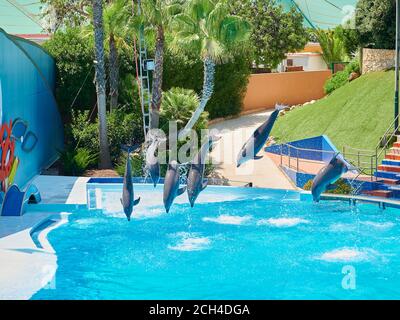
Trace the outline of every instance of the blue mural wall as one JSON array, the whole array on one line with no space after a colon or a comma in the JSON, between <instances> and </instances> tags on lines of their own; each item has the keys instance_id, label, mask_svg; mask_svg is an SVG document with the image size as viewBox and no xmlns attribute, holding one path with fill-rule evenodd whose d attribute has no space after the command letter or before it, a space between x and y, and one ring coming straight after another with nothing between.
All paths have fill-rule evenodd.
<instances>
[{"instance_id":1,"label":"blue mural wall","mask_svg":"<svg viewBox=\"0 0 400 320\"><path fill-rule=\"evenodd\" d=\"M63 126L56 102L53 94L55 85L55 63L52 57L38 45L29 41L9 35L4 30L0 29L0 155L0 178L2 191L6 191L10 185L15 184L22 188L26 186L29 181L57 160L59 151L63 149Z\"/></svg>"}]
</instances>

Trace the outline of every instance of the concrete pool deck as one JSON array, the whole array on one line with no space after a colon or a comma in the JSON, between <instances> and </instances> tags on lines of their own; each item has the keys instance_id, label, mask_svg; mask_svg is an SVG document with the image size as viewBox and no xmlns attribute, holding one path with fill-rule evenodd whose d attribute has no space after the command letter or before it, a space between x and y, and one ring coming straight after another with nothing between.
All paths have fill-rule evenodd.
<instances>
[{"instance_id":1,"label":"concrete pool deck","mask_svg":"<svg viewBox=\"0 0 400 320\"><path fill-rule=\"evenodd\" d=\"M27 213L20 217L0 217L0 300L5 299L28 299L37 291L46 285L51 284L57 267L57 258L53 249L46 239L47 233L66 221L68 213L32 211ZM39 176L33 181L42 192L42 204L86 204L86 182L88 178L65 177L53 176ZM31 237L31 232L45 220L50 219L55 223L40 233L39 238L42 248L38 247Z\"/></svg>"},{"instance_id":2,"label":"concrete pool deck","mask_svg":"<svg viewBox=\"0 0 400 320\"><path fill-rule=\"evenodd\" d=\"M217 175L237 183L247 184L246 183L252 182L254 187L268 188L273 189L284 189L295 190L296 188L289 179L272 159L268 157L266 152L262 151L258 155L264 155L262 159L248 162L236 169L236 157L241 148L251 135L267 118L272 113L272 109L264 111L245 115L236 118L223 121L210 125L210 129L218 129L217 135L221 137L210 155L215 165Z\"/></svg>"}]
</instances>

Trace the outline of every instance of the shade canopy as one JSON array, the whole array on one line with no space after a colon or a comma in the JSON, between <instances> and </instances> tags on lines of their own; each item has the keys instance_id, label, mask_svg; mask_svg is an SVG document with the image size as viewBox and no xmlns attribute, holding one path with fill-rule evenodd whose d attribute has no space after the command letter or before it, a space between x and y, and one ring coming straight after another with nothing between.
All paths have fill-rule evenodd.
<instances>
[{"instance_id":1,"label":"shade canopy","mask_svg":"<svg viewBox=\"0 0 400 320\"><path fill-rule=\"evenodd\" d=\"M40 0L0 0L0 28L2 28L9 33L14 34L36 34L43 33L42 23L40 14L41 10L41 6Z\"/></svg>"},{"instance_id":2,"label":"shade canopy","mask_svg":"<svg viewBox=\"0 0 400 320\"><path fill-rule=\"evenodd\" d=\"M295 6L303 15L305 19L305 25L324 29L333 28L350 20L351 21L354 16L355 8L358 0L276 0L288 9Z\"/></svg>"}]
</instances>

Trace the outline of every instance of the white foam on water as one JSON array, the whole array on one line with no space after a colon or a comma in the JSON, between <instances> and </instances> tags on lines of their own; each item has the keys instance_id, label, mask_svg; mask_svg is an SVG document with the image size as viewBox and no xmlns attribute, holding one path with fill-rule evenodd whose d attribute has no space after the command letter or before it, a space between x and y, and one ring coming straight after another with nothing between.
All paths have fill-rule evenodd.
<instances>
[{"instance_id":1,"label":"white foam on water","mask_svg":"<svg viewBox=\"0 0 400 320\"><path fill-rule=\"evenodd\" d=\"M378 229L384 230L392 228L394 225L394 223L390 222L382 222L382 223L370 221L365 221L361 224L368 226Z\"/></svg>"},{"instance_id":2,"label":"white foam on water","mask_svg":"<svg viewBox=\"0 0 400 320\"><path fill-rule=\"evenodd\" d=\"M221 215L217 217L204 217L202 220L205 222L212 222L220 224L236 225L240 225L244 224L253 218L251 217L253 216L246 215L248 216L239 216L225 215Z\"/></svg>"},{"instance_id":3,"label":"white foam on water","mask_svg":"<svg viewBox=\"0 0 400 320\"><path fill-rule=\"evenodd\" d=\"M348 232L355 231L357 227L357 226L353 224L352 224L337 223L333 224L329 227L330 231L337 232Z\"/></svg>"},{"instance_id":4,"label":"white foam on water","mask_svg":"<svg viewBox=\"0 0 400 320\"><path fill-rule=\"evenodd\" d=\"M167 247L171 250L180 251L197 251L204 250L210 247L211 241L209 238L205 237L192 237L187 233L182 233L182 239L176 245Z\"/></svg>"},{"instance_id":5,"label":"white foam on water","mask_svg":"<svg viewBox=\"0 0 400 320\"><path fill-rule=\"evenodd\" d=\"M291 227L301 224L307 224L311 221L300 218L270 218L268 219L262 219L257 222L257 225L268 225L280 228Z\"/></svg>"},{"instance_id":6,"label":"white foam on water","mask_svg":"<svg viewBox=\"0 0 400 320\"><path fill-rule=\"evenodd\" d=\"M328 252L323 253L323 254L315 259L322 260L328 262L355 262L370 261L377 257L379 254L378 252L372 249L366 248L362 249L352 248L345 247L345 248L336 249Z\"/></svg>"},{"instance_id":7,"label":"white foam on water","mask_svg":"<svg viewBox=\"0 0 400 320\"><path fill-rule=\"evenodd\" d=\"M83 226L96 224L101 222L103 220L99 218L87 218L85 219L80 219L75 221L76 224Z\"/></svg>"}]
</instances>

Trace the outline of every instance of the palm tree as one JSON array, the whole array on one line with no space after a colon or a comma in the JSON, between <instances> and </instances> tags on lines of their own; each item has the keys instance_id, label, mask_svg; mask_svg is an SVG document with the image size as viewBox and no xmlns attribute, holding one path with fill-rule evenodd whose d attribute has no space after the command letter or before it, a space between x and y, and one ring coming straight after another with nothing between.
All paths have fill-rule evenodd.
<instances>
[{"instance_id":1,"label":"palm tree","mask_svg":"<svg viewBox=\"0 0 400 320\"><path fill-rule=\"evenodd\" d=\"M108 47L109 55L109 69L108 67L109 82L110 110L113 110L118 105L119 85L119 53L122 48L130 48L126 40L128 32L130 31L129 23L130 23L131 16L130 6L127 0L109 0L103 11L103 23L105 39L104 47ZM93 35L93 25L86 25L82 30L83 35L86 37Z\"/></svg>"},{"instance_id":2,"label":"palm tree","mask_svg":"<svg viewBox=\"0 0 400 320\"><path fill-rule=\"evenodd\" d=\"M155 41L155 68L153 74L150 119L150 129L158 128L159 124L159 115L162 98L162 86L163 68L165 39L165 31L171 23L172 19L181 9L183 1L181 0L143 0L142 5L143 12L145 19L145 27L153 29L155 32L156 43Z\"/></svg>"},{"instance_id":3,"label":"palm tree","mask_svg":"<svg viewBox=\"0 0 400 320\"><path fill-rule=\"evenodd\" d=\"M204 110L207 103L213 94L215 69L216 64L221 63L232 57L232 53L240 47L248 38L250 34L250 24L245 21L240 17L230 14L229 8L226 1L200 0L190 0L187 5L183 13L177 15L174 19L174 24L175 36L171 45L174 50L189 50L194 51L200 55L203 61L204 69L203 89L199 105L186 125L179 133L179 139L186 138Z\"/></svg>"},{"instance_id":4,"label":"palm tree","mask_svg":"<svg viewBox=\"0 0 400 320\"><path fill-rule=\"evenodd\" d=\"M331 68L332 63L337 62L342 62L346 57L345 48L343 42L334 30L327 30L317 29L314 31L318 41L320 44L323 52L322 56L327 65Z\"/></svg>"},{"instance_id":5,"label":"palm tree","mask_svg":"<svg viewBox=\"0 0 400 320\"><path fill-rule=\"evenodd\" d=\"M100 153L100 169L111 168L111 163L107 133L106 106L106 87L104 61L104 39L103 16L103 11L102 0L93 0L93 18L96 62L95 60L96 80L97 102L98 107L99 127Z\"/></svg>"},{"instance_id":6,"label":"palm tree","mask_svg":"<svg viewBox=\"0 0 400 320\"><path fill-rule=\"evenodd\" d=\"M110 107L110 111L117 107L118 101L119 71L119 49L129 47L126 41L126 35L128 30L127 26L129 21L129 16L130 12L127 0L111 0L104 10L104 27L109 46L109 65Z\"/></svg>"}]
</instances>

